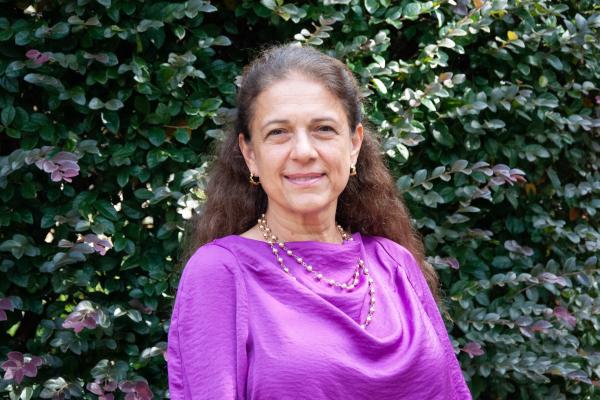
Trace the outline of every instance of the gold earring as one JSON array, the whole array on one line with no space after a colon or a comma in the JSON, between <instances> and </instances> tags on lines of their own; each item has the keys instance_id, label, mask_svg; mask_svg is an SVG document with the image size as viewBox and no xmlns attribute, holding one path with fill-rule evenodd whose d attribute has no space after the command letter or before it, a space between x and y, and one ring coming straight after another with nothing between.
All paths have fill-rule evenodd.
<instances>
[{"instance_id":1,"label":"gold earring","mask_svg":"<svg viewBox=\"0 0 600 400\"><path fill-rule=\"evenodd\" d=\"M350 176L356 176L357 174L356 166L353 164L352 166L351 164L350 172Z\"/></svg>"},{"instance_id":2,"label":"gold earring","mask_svg":"<svg viewBox=\"0 0 600 400\"><path fill-rule=\"evenodd\" d=\"M250 171L249 180L250 184L251 184L254 186L259 186L260 184L260 182L259 177L255 177L253 173L251 172Z\"/></svg>"}]
</instances>

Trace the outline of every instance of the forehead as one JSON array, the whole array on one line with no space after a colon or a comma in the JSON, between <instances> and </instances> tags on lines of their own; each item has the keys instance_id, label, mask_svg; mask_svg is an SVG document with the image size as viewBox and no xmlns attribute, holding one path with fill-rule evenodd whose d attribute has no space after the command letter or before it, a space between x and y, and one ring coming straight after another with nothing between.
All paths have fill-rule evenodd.
<instances>
[{"instance_id":1,"label":"forehead","mask_svg":"<svg viewBox=\"0 0 600 400\"><path fill-rule=\"evenodd\" d=\"M267 87L255 98L253 106L253 123L273 117L282 118L315 118L327 116L345 122L346 118L345 110L342 101L319 81L295 74L276 81Z\"/></svg>"}]
</instances>

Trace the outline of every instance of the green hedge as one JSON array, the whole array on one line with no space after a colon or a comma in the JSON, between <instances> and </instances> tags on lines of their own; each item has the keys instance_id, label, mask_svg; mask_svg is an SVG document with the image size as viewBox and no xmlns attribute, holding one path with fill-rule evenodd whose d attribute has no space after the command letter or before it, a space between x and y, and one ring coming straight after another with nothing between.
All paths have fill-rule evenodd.
<instances>
[{"instance_id":1,"label":"green hedge","mask_svg":"<svg viewBox=\"0 0 600 400\"><path fill-rule=\"evenodd\" d=\"M211 145L224 136L223 126L234 105L235 83L243 65L268 43L295 41L314 45L346 61L359 78L367 100L366 117L381 135L387 159L424 238L429 259L439 270L451 318L448 324L460 362L476 399L597 398L600 373L598 273L600 186L598 167L600 112L600 9L595 1L463 0L452 1L331 0L283 4L283 0L154 2L134 0L57 0L22 2L0 0L0 46L0 365L4 373L0 391L11 398L97 398L104 393L146 399L167 397L164 351L172 300L178 280L178 248L184 223L202 204Z\"/></svg>"}]
</instances>

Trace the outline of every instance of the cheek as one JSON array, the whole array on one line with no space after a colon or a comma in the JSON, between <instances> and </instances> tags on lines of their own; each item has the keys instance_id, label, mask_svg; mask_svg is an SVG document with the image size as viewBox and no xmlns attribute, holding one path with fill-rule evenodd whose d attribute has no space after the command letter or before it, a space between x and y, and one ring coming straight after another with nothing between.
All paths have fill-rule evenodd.
<instances>
[{"instance_id":1,"label":"cheek","mask_svg":"<svg viewBox=\"0 0 600 400\"><path fill-rule=\"evenodd\" d=\"M349 170L351 162L350 156L350 152L345 148L334 151L330 151L327 156L328 163L337 173L344 172L348 169Z\"/></svg>"},{"instance_id":2,"label":"cheek","mask_svg":"<svg viewBox=\"0 0 600 400\"><path fill-rule=\"evenodd\" d=\"M272 148L268 149L261 149L261 151L256 153L256 164L259 171L261 175L266 176L272 176L277 175L280 170L282 169L286 159L284 152L280 149L275 149Z\"/></svg>"}]
</instances>

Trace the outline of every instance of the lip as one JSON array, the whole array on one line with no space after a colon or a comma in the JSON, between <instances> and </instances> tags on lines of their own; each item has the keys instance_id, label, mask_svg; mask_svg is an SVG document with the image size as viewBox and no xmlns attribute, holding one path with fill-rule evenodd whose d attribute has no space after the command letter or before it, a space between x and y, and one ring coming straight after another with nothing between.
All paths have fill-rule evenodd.
<instances>
[{"instance_id":1,"label":"lip","mask_svg":"<svg viewBox=\"0 0 600 400\"><path fill-rule=\"evenodd\" d=\"M284 176L287 181L296 186L305 187L309 187L318 184L325 175L325 173L320 173L317 172L313 173L305 173L285 174Z\"/></svg>"}]
</instances>

